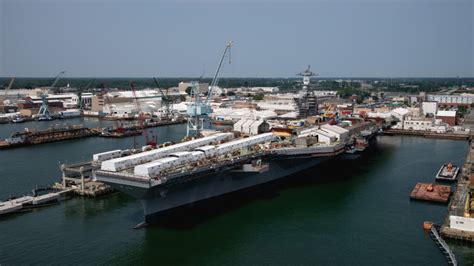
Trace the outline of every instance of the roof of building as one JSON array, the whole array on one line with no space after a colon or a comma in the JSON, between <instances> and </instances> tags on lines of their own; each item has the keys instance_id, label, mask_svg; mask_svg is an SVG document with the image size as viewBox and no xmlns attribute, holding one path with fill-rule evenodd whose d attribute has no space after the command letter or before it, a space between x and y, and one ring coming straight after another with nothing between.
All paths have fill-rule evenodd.
<instances>
[{"instance_id":1,"label":"roof of building","mask_svg":"<svg viewBox=\"0 0 474 266\"><path fill-rule=\"evenodd\" d=\"M405 115L409 113L409 110L408 110L404 108L397 108L393 110L392 111L392 112L400 115Z\"/></svg>"},{"instance_id":2,"label":"roof of building","mask_svg":"<svg viewBox=\"0 0 474 266\"><path fill-rule=\"evenodd\" d=\"M319 135L321 135L329 138L333 138L335 136L329 132L328 132L324 130L319 129L315 131L317 132L316 133Z\"/></svg>"},{"instance_id":3,"label":"roof of building","mask_svg":"<svg viewBox=\"0 0 474 266\"><path fill-rule=\"evenodd\" d=\"M436 115L436 116L449 117L455 117L456 115L456 111L438 111Z\"/></svg>"},{"instance_id":4,"label":"roof of building","mask_svg":"<svg viewBox=\"0 0 474 266\"><path fill-rule=\"evenodd\" d=\"M326 129L328 131L330 131L340 134L348 133L349 131L346 129L335 125L331 125L327 124L326 125L322 125L321 128Z\"/></svg>"}]
</instances>

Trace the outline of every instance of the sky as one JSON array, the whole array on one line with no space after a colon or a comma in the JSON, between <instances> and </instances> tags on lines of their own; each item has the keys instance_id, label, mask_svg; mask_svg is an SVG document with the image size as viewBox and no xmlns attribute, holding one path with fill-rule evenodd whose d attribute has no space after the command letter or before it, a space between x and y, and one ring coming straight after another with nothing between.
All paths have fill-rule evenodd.
<instances>
[{"instance_id":1,"label":"sky","mask_svg":"<svg viewBox=\"0 0 474 266\"><path fill-rule=\"evenodd\" d=\"M226 63L222 71L223 77L292 77L309 66L322 77L474 77L474 0L337 0L333 1L285 0L193 0L147 0L0 0L0 77L51 77L65 69L67 77L185 77L212 76L227 42L232 39L231 65Z\"/></svg>"}]
</instances>

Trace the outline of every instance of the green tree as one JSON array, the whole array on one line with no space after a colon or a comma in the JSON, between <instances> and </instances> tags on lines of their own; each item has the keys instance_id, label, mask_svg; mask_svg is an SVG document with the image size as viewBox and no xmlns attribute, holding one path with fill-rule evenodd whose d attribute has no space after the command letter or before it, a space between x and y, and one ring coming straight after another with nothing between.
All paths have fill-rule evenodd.
<instances>
[{"instance_id":1,"label":"green tree","mask_svg":"<svg viewBox=\"0 0 474 266\"><path fill-rule=\"evenodd\" d=\"M257 94L253 96L253 100L258 101L260 101L264 99L264 94L262 93L258 93L260 94Z\"/></svg>"}]
</instances>

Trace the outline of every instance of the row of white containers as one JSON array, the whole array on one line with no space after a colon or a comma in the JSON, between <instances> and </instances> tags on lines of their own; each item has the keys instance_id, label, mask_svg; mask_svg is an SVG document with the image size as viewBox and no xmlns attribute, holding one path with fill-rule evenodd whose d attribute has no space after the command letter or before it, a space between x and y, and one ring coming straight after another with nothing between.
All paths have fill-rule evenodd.
<instances>
[{"instance_id":1,"label":"row of white containers","mask_svg":"<svg viewBox=\"0 0 474 266\"><path fill-rule=\"evenodd\" d=\"M196 150L192 152L181 152L170 154L169 157L162 158L152 162L135 166L134 171L135 175L151 177L155 176L164 170L186 164L186 163L198 161L202 159L214 156L220 156L236 150L238 150L258 144L273 140L274 136L272 133L267 133L237 140L215 146L211 145L196 148Z\"/></svg>"},{"instance_id":2,"label":"row of white containers","mask_svg":"<svg viewBox=\"0 0 474 266\"><path fill-rule=\"evenodd\" d=\"M182 151L188 151L204 145L208 145L214 142L225 141L233 138L233 133L219 133L214 135L181 143L176 144L169 146L132 155L108 160L102 162L101 166L101 170L110 171L119 171L160 159L169 156L170 154Z\"/></svg>"}]
</instances>

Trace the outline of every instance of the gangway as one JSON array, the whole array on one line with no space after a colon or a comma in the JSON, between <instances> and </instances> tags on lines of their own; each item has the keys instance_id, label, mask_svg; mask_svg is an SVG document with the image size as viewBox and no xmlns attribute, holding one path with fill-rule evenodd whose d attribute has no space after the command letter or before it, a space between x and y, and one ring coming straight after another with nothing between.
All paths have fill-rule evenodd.
<instances>
[{"instance_id":1,"label":"gangway","mask_svg":"<svg viewBox=\"0 0 474 266\"><path fill-rule=\"evenodd\" d=\"M454 254L451 250L447 244L441 237L438 232L439 226L437 225L432 225L430 231L430 235L445 256L447 260L449 265L452 265L457 266L457 262Z\"/></svg>"}]
</instances>

